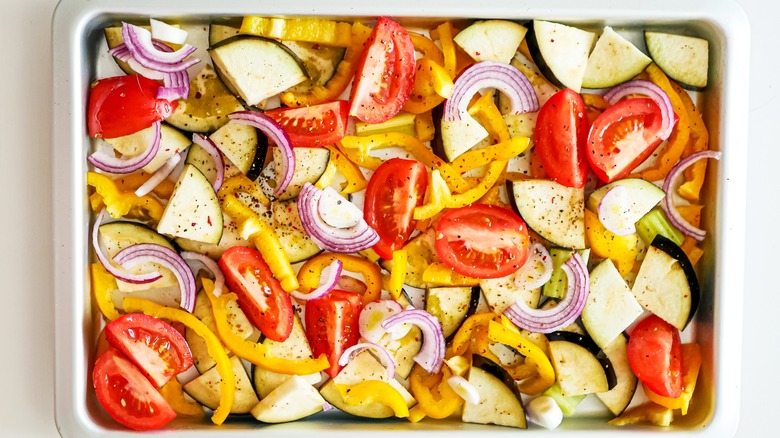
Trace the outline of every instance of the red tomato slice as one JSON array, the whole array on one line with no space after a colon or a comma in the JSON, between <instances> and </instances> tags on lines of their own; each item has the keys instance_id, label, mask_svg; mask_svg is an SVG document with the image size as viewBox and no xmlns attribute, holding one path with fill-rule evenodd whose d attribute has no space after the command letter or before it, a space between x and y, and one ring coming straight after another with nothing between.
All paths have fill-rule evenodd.
<instances>
[{"instance_id":1,"label":"red tomato slice","mask_svg":"<svg viewBox=\"0 0 780 438\"><path fill-rule=\"evenodd\" d=\"M138 75L127 75L98 80L91 86L88 107L87 119L89 136L99 138L113 138L128 135L149 127L155 122L163 120L171 115L177 107L178 101L170 101L157 98L157 91L161 85L157 82Z\"/></svg>"},{"instance_id":2,"label":"red tomato slice","mask_svg":"<svg viewBox=\"0 0 780 438\"><path fill-rule=\"evenodd\" d=\"M682 351L679 333L677 329L655 315L650 315L641 321L633 330L630 335L627 347L627 355L630 368L642 383L658 395L674 398L681 396L683 385L683 374Z\"/></svg>"},{"instance_id":3,"label":"red tomato slice","mask_svg":"<svg viewBox=\"0 0 780 438\"><path fill-rule=\"evenodd\" d=\"M160 428L176 417L175 412L162 396L133 364L125 358L115 348L111 348L98 358L95 364L92 377L98 401L112 418L124 426L136 430L151 430Z\"/></svg>"},{"instance_id":4,"label":"red tomato slice","mask_svg":"<svg viewBox=\"0 0 780 438\"><path fill-rule=\"evenodd\" d=\"M349 114L364 122L373 124L385 122L397 114L409 98L413 87L415 71L415 58L414 47L408 32L397 23L387 17L380 17L368 40L358 62L350 99L351 104Z\"/></svg>"},{"instance_id":5,"label":"red tomato slice","mask_svg":"<svg viewBox=\"0 0 780 438\"><path fill-rule=\"evenodd\" d=\"M133 362L140 369L158 389L176 375L186 370L193 365L193 358L189 347L184 337L175 328L159 319L142 314L129 314L124 315L108 324L105 329L106 339L110 345L117 349Z\"/></svg>"},{"instance_id":6,"label":"red tomato slice","mask_svg":"<svg viewBox=\"0 0 780 438\"><path fill-rule=\"evenodd\" d=\"M307 107L293 108L282 108L266 111L265 114L279 123L290 138L293 147L309 147L324 146L334 144L343 138L346 131L349 107L349 101L335 101L333 102Z\"/></svg>"},{"instance_id":7,"label":"red tomato slice","mask_svg":"<svg viewBox=\"0 0 780 438\"><path fill-rule=\"evenodd\" d=\"M581 188L585 186L588 174L588 163L585 157L586 152L585 148L588 134L587 109L580 95L568 87L554 94L539 110L534 136L535 149L547 175L553 180L568 187Z\"/></svg>"},{"instance_id":8,"label":"red tomato slice","mask_svg":"<svg viewBox=\"0 0 780 438\"><path fill-rule=\"evenodd\" d=\"M624 177L651 155L660 144L661 140L658 136L662 122L661 110L653 100L646 98L634 98L621 101L605 110L594 122L590 130L588 141L588 157L591 167L598 178L607 183Z\"/></svg>"},{"instance_id":9,"label":"red tomato slice","mask_svg":"<svg viewBox=\"0 0 780 438\"><path fill-rule=\"evenodd\" d=\"M380 165L369 181L366 192L364 207L364 217L368 224L379 234L380 240L373 248L378 255L385 259L391 259L393 251L401 248L409 238L414 228L413 211L415 207L422 205L428 183L426 166L418 161L397 158L393 158Z\"/></svg>"},{"instance_id":10,"label":"red tomato slice","mask_svg":"<svg viewBox=\"0 0 780 438\"><path fill-rule=\"evenodd\" d=\"M239 306L253 325L259 329L269 339L279 342L285 341L292 331L294 312L289 294L283 290L279 281L275 279L269 267L257 250L245 247L236 246L230 248L224 252L219 261L219 265L225 276L226 283L231 291L237 293Z\"/></svg>"},{"instance_id":11,"label":"red tomato slice","mask_svg":"<svg viewBox=\"0 0 780 438\"><path fill-rule=\"evenodd\" d=\"M443 262L457 273L476 278L496 278L508 275L518 270L527 260L529 249L529 234L524 221L510 210L493 205L475 204L466 207L450 210L442 216L437 225L436 252Z\"/></svg>"},{"instance_id":12,"label":"red tomato slice","mask_svg":"<svg viewBox=\"0 0 780 438\"><path fill-rule=\"evenodd\" d=\"M331 377L335 377L342 368L338 363L339 359L345 350L359 342L359 315L362 307L361 302L362 298L359 294L337 290L333 290L326 295L318 299L307 301L304 314L307 338L311 347L314 358L324 354L329 358L330 368L324 371Z\"/></svg>"}]
</instances>

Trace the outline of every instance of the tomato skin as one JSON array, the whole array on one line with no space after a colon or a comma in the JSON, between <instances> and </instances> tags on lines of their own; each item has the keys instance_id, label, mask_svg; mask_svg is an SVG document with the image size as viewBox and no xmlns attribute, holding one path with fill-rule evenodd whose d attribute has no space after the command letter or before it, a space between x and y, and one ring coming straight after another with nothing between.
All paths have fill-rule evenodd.
<instances>
[{"instance_id":1,"label":"tomato skin","mask_svg":"<svg viewBox=\"0 0 780 438\"><path fill-rule=\"evenodd\" d=\"M126 314L109 323L105 329L106 339L110 345L130 359L155 387L159 388L176 375L190 368L194 364L191 351L183 335L172 326L159 319L143 314Z\"/></svg>"},{"instance_id":2,"label":"tomato skin","mask_svg":"<svg viewBox=\"0 0 780 438\"><path fill-rule=\"evenodd\" d=\"M674 398L679 397L683 388L683 376L682 349L678 330L655 315L650 315L641 321L633 330L630 335L627 350L628 361L631 369L642 383L658 395Z\"/></svg>"},{"instance_id":3,"label":"tomato skin","mask_svg":"<svg viewBox=\"0 0 780 438\"><path fill-rule=\"evenodd\" d=\"M151 430L160 428L176 417L176 413L162 396L133 364L114 348L110 348L99 357L94 366L92 378L98 401L112 418L121 424L131 429L138 430Z\"/></svg>"},{"instance_id":4,"label":"tomato skin","mask_svg":"<svg viewBox=\"0 0 780 438\"><path fill-rule=\"evenodd\" d=\"M359 315L362 307L360 294L338 290L333 290L321 298L307 301L304 314L307 338L311 347L314 358L324 354L329 358L330 368L324 371L331 377L335 377L342 368L338 363L339 359L345 350L359 342Z\"/></svg>"},{"instance_id":5,"label":"tomato skin","mask_svg":"<svg viewBox=\"0 0 780 438\"><path fill-rule=\"evenodd\" d=\"M402 248L409 238L416 223L413 219L413 211L415 207L422 205L428 182L427 170L424 164L417 161L398 158L393 158L380 165L370 179L366 191L364 207L364 217L367 223L379 234L380 240L373 248L376 253L384 259L391 259L393 251Z\"/></svg>"},{"instance_id":6,"label":"tomato skin","mask_svg":"<svg viewBox=\"0 0 780 438\"><path fill-rule=\"evenodd\" d=\"M569 88L565 88L556 93L543 105L539 111L534 135L535 149L547 175L553 180L568 187L581 188L585 186L588 174L588 162L585 157L588 134L587 109L580 95Z\"/></svg>"},{"instance_id":7,"label":"tomato skin","mask_svg":"<svg viewBox=\"0 0 780 438\"><path fill-rule=\"evenodd\" d=\"M234 246L225 251L219 261L219 265L225 276L225 281L231 291L237 294L239 307L245 312L248 319L269 339L279 342L285 341L292 331L294 314L290 295L282 289L280 282L274 277L268 265L257 250L240 246Z\"/></svg>"},{"instance_id":8,"label":"tomato skin","mask_svg":"<svg viewBox=\"0 0 780 438\"><path fill-rule=\"evenodd\" d=\"M160 84L155 81L139 75L127 75L101 79L93 83L90 91L87 116L89 136L97 138L113 138L128 135L149 127L155 122L163 120L171 115L178 105L178 101L171 101L156 98Z\"/></svg>"},{"instance_id":9,"label":"tomato skin","mask_svg":"<svg viewBox=\"0 0 780 438\"><path fill-rule=\"evenodd\" d=\"M379 17L358 62L355 78L350 97L351 104L349 114L364 122L373 124L385 122L397 114L411 96L416 68L414 47L407 31L397 23L387 17Z\"/></svg>"},{"instance_id":10,"label":"tomato skin","mask_svg":"<svg viewBox=\"0 0 780 438\"><path fill-rule=\"evenodd\" d=\"M607 183L623 178L652 154L662 141L658 136L662 122L661 110L652 99L644 98L632 98L621 101L607 109L593 121L588 138L588 151L587 156L593 171L599 179Z\"/></svg>"},{"instance_id":11,"label":"tomato skin","mask_svg":"<svg viewBox=\"0 0 780 438\"><path fill-rule=\"evenodd\" d=\"M306 107L294 108L282 108L266 111L265 114L278 122L289 136L293 147L309 147L324 146L334 144L343 138L346 132L349 107L349 102L340 100L332 102Z\"/></svg>"},{"instance_id":12,"label":"tomato skin","mask_svg":"<svg viewBox=\"0 0 780 438\"><path fill-rule=\"evenodd\" d=\"M436 252L443 262L459 274L477 278L496 278L508 275L518 270L526 261L528 257L530 240L527 227L524 221L511 210L493 205L481 204L474 204L468 206L450 210L441 217L436 227Z\"/></svg>"}]
</instances>

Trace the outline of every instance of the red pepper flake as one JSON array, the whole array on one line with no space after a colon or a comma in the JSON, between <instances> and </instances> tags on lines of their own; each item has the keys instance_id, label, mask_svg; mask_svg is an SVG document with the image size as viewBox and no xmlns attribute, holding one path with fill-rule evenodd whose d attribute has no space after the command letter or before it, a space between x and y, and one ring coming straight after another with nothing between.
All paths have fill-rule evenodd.
<instances>
[{"instance_id":1,"label":"red pepper flake","mask_svg":"<svg viewBox=\"0 0 780 438\"><path fill-rule=\"evenodd\" d=\"M209 226L212 226L213 225L211 219L209 215L207 218L207 222Z\"/></svg>"}]
</instances>

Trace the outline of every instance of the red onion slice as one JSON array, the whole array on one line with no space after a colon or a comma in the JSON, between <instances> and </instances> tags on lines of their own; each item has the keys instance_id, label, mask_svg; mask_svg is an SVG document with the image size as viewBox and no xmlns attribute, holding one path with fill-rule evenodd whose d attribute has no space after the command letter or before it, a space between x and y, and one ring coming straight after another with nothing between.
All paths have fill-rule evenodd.
<instances>
[{"instance_id":1,"label":"red onion slice","mask_svg":"<svg viewBox=\"0 0 780 438\"><path fill-rule=\"evenodd\" d=\"M667 94L658 85L646 80L633 80L624 83L613 88L603 96L612 106L626 96L634 94L638 94L646 96L653 100L661 109L662 117L662 125L657 136L665 141L671 134L676 121L673 106Z\"/></svg>"},{"instance_id":2,"label":"red onion slice","mask_svg":"<svg viewBox=\"0 0 780 438\"><path fill-rule=\"evenodd\" d=\"M673 198L673 188L674 182L685 169L700 159L710 158L719 160L721 156L721 152L708 150L694 153L678 162L671 170L664 181L662 188L666 193L662 203L662 207L671 223L684 234L693 238L698 241L704 240L707 231L695 227L685 220L674 205Z\"/></svg>"},{"instance_id":3,"label":"red onion slice","mask_svg":"<svg viewBox=\"0 0 780 438\"><path fill-rule=\"evenodd\" d=\"M279 196L284 192L292 180L295 169L295 154L289 136L279 124L279 123L262 113L255 111L239 111L231 114L227 117L240 123L252 126L262 131L268 138L271 141L277 145L282 153L281 156L281 169L276 169L283 174L282 180L274 190L274 195Z\"/></svg>"},{"instance_id":4,"label":"red onion slice","mask_svg":"<svg viewBox=\"0 0 780 438\"><path fill-rule=\"evenodd\" d=\"M386 349L379 345L372 343L358 343L344 351L339 359L339 365L344 366L362 351L369 350L375 352L381 363L387 370L389 378L394 378L396 365L393 357Z\"/></svg>"},{"instance_id":5,"label":"red onion slice","mask_svg":"<svg viewBox=\"0 0 780 438\"><path fill-rule=\"evenodd\" d=\"M164 73L169 73L184 70L198 63L200 60L194 58L187 60L186 58L195 52L196 48L190 45L185 44L179 50L173 51L163 51L154 45L151 34L148 30L126 23L122 23L122 34L124 42L133 57L138 63L147 68Z\"/></svg>"},{"instance_id":6,"label":"red onion slice","mask_svg":"<svg viewBox=\"0 0 780 438\"><path fill-rule=\"evenodd\" d=\"M305 294L298 291L293 291L289 294L299 300L306 301L320 298L336 288L344 266L340 260L334 260L330 265L323 269L319 286L310 292Z\"/></svg>"},{"instance_id":7,"label":"red onion slice","mask_svg":"<svg viewBox=\"0 0 780 438\"><path fill-rule=\"evenodd\" d=\"M118 279L127 283L138 284L146 284L160 279L162 276L158 271L154 271L138 274L131 273L126 270L115 267L111 262L109 257L104 253L99 237L99 229L106 213L104 209L98 214L95 221L92 233L92 242L95 253L99 261L108 272Z\"/></svg>"},{"instance_id":8,"label":"red onion slice","mask_svg":"<svg viewBox=\"0 0 780 438\"><path fill-rule=\"evenodd\" d=\"M128 63L132 69L141 75L153 80L163 80L163 86L158 89L157 98L171 101L183 98L187 98L189 93L189 77L186 70L182 70L174 72L166 73L144 67L135 60L126 45L123 43L108 51L110 54L120 60ZM163 52L169 52L173 50L164 44L154 41L153 43L156 48Z\"/></svg>"},{"instance_id":9,"label":"red onion slice","mask_svg":"<svg viewBox=\"0 0 780 438\"><path fill-rule=\"evenodd\" d=\"M194 308L197 291L194 275L184 259L176 252L160 245L147 243L143 244L138 244L127 247L116 254L115 259L119 264L126 268L131 268L144 263L156 263L172 271L174 275L178 280L181 291L181 307L191 313Z\"/></svg>"},{"instance_id":10,"label":"red onion slice","mask_svg":"<svg viewBox=\"0 0 780 438\"><path fill-rule=\"evenodd\" d=\"M135 191L135 195L139 197L145 196L152 191L164 180L170 175L176 166L181 160L181 155L178 153L173 155L158 169L152 174L148 180L144 183Z\"/></svg>"},{"instance_id":11,"label":"red onion slice","mask_svg":"<svg viewBox=\"0 0 780 438\"><path fill-rule=\"evenodd\" d=\"M523 300L519 300L503 312L514 324L521 328L538 333L551 333L574 322L580 315L585 305L589 291L589 278L587 269L583 260L579 254L575 252L561 267L567 275L568 283L566 297L553 308L547 309L532 309Z\"/></svg>"},{"instance_id":12,"label":"red onion slice","mask_svg":"<svg viewBox=\"0 0 780 438\"><path fill-rule=\"evenodd\" d=\"M186 261L195 261L199 262L211 273L214 278L214 287L213 294L217 297L221 296L224 288L225 278L218 264L212 259L206 255L190 251L185 251L180 253L181 257ZM191 268L193 273L197 272L196 270Z\"/></svg>"},{"instance_id":13,"label":"red onion slice","mask_svg":"<svg viewBox=\"0 0 780 438\"><path fill-rule=\"evenodd\" d=\"M553 272L553 266L552 259L549 252L545 246L538 242L532 242L529 249L529 257L516 273L514 273L515 283L523 290L532 290L541 287L550 280Z\"/></svg>"},{"instance_id":14,"label":"red onion slice","mask_svg":"<svg viewBox=\"0 0 780 438\"><path fill-rule=\"evenodd\" d=\"M382 327L386 330L390 331L394 326L407 323L415 325L419 327L423 336L422 346L419 352L415 356L413 360L430 373L435 374L441 370L445 353L445 340L440 322L433 316L429 313L423 310L409 308L389 317L382 323Z\"/></svg>"},{"instance_id":15,"label":"red onion slice","mask_svg":"<svg viewBox=\"0 0 780 438\"><path fill-rule=\"evenodd\" d=\"M220 151L213 141L201 134L197 133L193 134L192 141L196 144L200 146L211 156L214 161L216 170L216 175L215 180L212 185L215 191L218 192L222 185L224 180L225 162Z\"/></svg>"},{"instance_id":16,"label":"red onion slice","mask_svg":"<svg viewBox=\"0 0 780 438\"><path fill-rule=\"evenodd\" d=\"M467 110L470 100L480 89L489 88L494 88L505 94L510 100L512 114L517 114L538 111L539 103L533 86L525 75L513 66L492 61L483 61L473 65L467 69L455 80L453 94L445 103L443 119L447 121L461 120L462 116L467 115Z\"/></svg>"},{"instance_id":17,"label":"red onion slice","mask_svg":"<svg viewBox=\"0 0 780 438\"><path fill-rule=\"evenodd\" d=\"M118 174L124 174L131 173L142 168L154 159L160 147L161 135L161 122L157 121L152 125L153 129L149 131L150 139L150 146L141 154L135 157L127 158L123 157L119 158L113 155L100 150L96 151L87 158L88 162L96 168L106 172Z\"/></svg>"},{"instance_id":18,"label":"red onion slice","mask_svg":"<svg viewBox=\"0 0 780 438\"><path fill-rule=\"evenodd\" d=\"M359 330L361 337L373 343L378 343L387 331L382 327L382 323L389 317L403 311L403 307L397 302L393 300L380 300L366 304L361 311L359 318Z\"/></svg>"}]
</instances>

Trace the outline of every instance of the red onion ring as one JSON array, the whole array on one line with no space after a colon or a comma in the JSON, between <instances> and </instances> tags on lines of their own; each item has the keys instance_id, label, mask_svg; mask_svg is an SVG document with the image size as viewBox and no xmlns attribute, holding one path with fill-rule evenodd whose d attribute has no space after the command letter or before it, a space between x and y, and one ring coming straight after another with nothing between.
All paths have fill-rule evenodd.
<instances>
[{"instance_id":1,"label":"red onion ring","mask_svg":"<svg viewBox=\"0 0 780 438\"><path fill-rule=\"evenodd\" d=\"M339 359L339 365L343 367L351 360L361 352L366 350L370 350L376 353L382 365L386 367L390 379L394 378L396 365L393 356L382 346L372 343L358 343L344 351Z\"/></svg>"},{"instance_id":2,"label":"red onion ring","mask_svg":"<svg viewBox=\"0 0 780 438\"><path fill-rule=\"evenodd\" d=\"M158 89L156 98L170 101L188 97L189 91L189 77L186 70L167 73L147 68L141 65L131 54L126 44L123 43L109 50L109 54L121 61L127 62L134 71L150 79L163 81L163 86ZM153 41L154 47L163 52L172 52L171 48L157 41Z\"/></svg>"},{"instance_id":3,"label":"red onion ring","mask_svg":"<svg viewBox=\"0 0 780 438\"><path fill-rule=\"evenodd\" d=\"M359 328L360 336L373 343L379 342L386 332L381 325L384 320L393 315L403 311L401 304L393 300L381 300L367 303L361 311L359 317Z\"/></svg>"},{"instance_id":4,"label":"red onion ring","mask_svg":"<svg viewBox=\"0 0 780 438\"><path fill-rule=\"evenodd\" d=\"M414 357L414 361L431 374L436 374L442 369L445 352L445 340L440 322L429 313L423 310L409 308L389 317L381 324L384 329L389 331L395 326L402 324L409 323L418 326L422 332L423 338L421 349Z\"/></svg>"},{"instance_id":5,"label":"red onion ring","mask_svg":"<svg viewBox=\"0 0 780 438\"><path fill-rule=\"evenodd\" d=\"M299 300L306 301L320 298L336 288L344 266L340 260L334 260L330 265L323 269L321 278L318 287L310 292L305 294L298 291L292 291L290 295Z\"/></svg>"},{"instance_id":6,"label":"red onion ring","mask_svg":"<svg viewBox=\"0 0 780 438\"><path fill-rule=\"evenodd\" d=\"M360 251L371 247L379 241L379 237L376 231L371 228L364 219L360 220L357 225L346 228L340 228L332 227L323 220L318 210L318 206L322 191L309 183L305 183L298 197L297 207L304 230L317 245L326 250L338 253L350 253Z\"/></svg>"},{"instance_id":7,"label":"red onion ring","mask_svg":"<svg viewBox=\"0 0 780 438\"><path fill-rule=\"evenodd\" d=\"M201 134L195 133L192 138L192 141L196 144L200 146L211 156L214 161L217 174L215 180L212 185L215 191L218 192L222 185L224 180L225 162L220 151L213 141Z\"/></svg>"},{"instance_id":8,"label":"red onion ring","mask_svg":"<svg viewBox=\"0 0 780 438\"><path fill-rule=\"evenodd\" d=\"M455 81L452 96L445 101L443 119L447 121L461 120L462 116L466 115L469 102L476 92L484 88L494 88L504 93L510 100L512 114L518 114L529 112L538 111L539 103L533 86L525 75L513 66L492 61L483 61L475 64L464 71Z\"/></svg>"},{"instance_id":9,"label":"red onion ring","mask_svg":"<svg viewBox=\"0 0 780 438\"><path fill-rule=\"evenodd\" d=\"M104 209L96 217L92 233L92 242L95 253L99 261L108 272L118 279L127 283L138 284L146 284L160 279L163 276L157 271L153 271L139 274L135 274L116 267L111 263L110 259L103 251L99 237L99 229L106 213Z\"/></svg>"},{"instance_id":10,"label":"red onion ring","mask_svg":"<svg viewBox=\"0 0 780 438\"><path fill-rule=\"evenodd\" d=\"M124 174L131 173L145 166L154 159L159 149L161 138L161 122L157 121L152 125L153 129L151 132L151 145L141 154L135 157L127 158L122 157L120 158L100 150L96 151L87 158L88 162L96 168L106 172L118 174Z\"/></svg>"},{"instance_id":11,"label":"red onion ring","mask_svg":"<svg viewBox=\"0 0 780 438\"><path fill-rule=\"evenodd\" d=\"M661 188L667 193L662 202L662 207L671 223L684 234L693 238L698 241L704 240L707 231L695 227L685 220L675 207L673 201L673 186L674 182L685 169L700 159L710 158L719 160L722 152L707 150L692 154L678 162L671 170L665 179Z\"/></svg>"},{"instance_id":12,"label":"red onion ring","mask_svg":"<svg viewBox=\"0 0 780 438\"><path fill-rule=\"evenodd\" d=\"M281 165L282 169L278 169L282 172L283 177L281 182L274 190L274 195L279 197L286 189L292 180L295 168L295 154L289 136L279 124L279 123L262 113L255 111L240 111L231 113L228 117L240 123L252 126L262 131L271 141L277 145L282 153Z\"/></svg>"},{"instance_id":13,"label":"red onion ring","mask_svg":"<svg viewBox=\"0 0 780 438\"><path fill-rule=\"evenodd\" d=\"M561 267L567 275L568 283L566 297L556 307L549 309L532 309L522 299L517 301L503 313L518 327L537 333L551 333L574 322L580 315L585 305L589 291L589 278L587 269L583 260L579 254L575 252Z\"/></svg>"},{"instance_id":14,"label":"red onion ring","mask_svg":"<svg viewBox=\"0 0 780 438\"><path fill-rule=\"evenodd\" d=\"M163 165L152 174L146 182L145 182L134 192L136 196L141 197L146 195L156 188L160 183L168 177L176 166L181 160L181 155L177 153L169 158Z\"/></svg>"},{"instance_id":15,"label":"red onion ring","mask_svg":"<svg viewBox=\"0 0 780 438\"><path fill-rule=\"evenodd\" d=\"M662 119L662 125L657 136L665 141L671 134L676 121L673 106L667 94L658 86L650 81L642 80L633 80L624 83L613 88L604 95L604 99L613 105L626 96L634 94L640 94L648 97L654 101L661 109Z\"/></svg>"},{"instance_id":16,"label":"red onion ring","mask_svg":"<svg viewBox=\"0 0 780 438\"><path fill-rule=\"evenodd\" d=\"M116 254L115 259L119 264L126 268L131 268L140 264L147 263L156 263L172 271L174 275L178 280L181 291L181 307L191 313L194 308L197 291L194 275L185 261L179 254L172 250L159 245L148 243L131 245Z\"/></svg>"},{"instance_id":17,"label":"red onion ring","mask_svg":"<svg viewBox=\"0 0 780 438\"><path fill-rule=\"evenodd\" d=\"M179 50L173 51L165 51L158 49L153 42L151 34L148 30L123 22L122 25L122 35L125 44L135 60L144 67L160 72L169 73L184 70L198 63L198 59L192 59L186 60L186 58L196 51L195 47L187 44L183 45Z\"/></svg>"},{"instance_id":18,"label":"red onion ring","mask_svg":"<svg viewBox=\"0 0 780 438\"><path fill-rule=\"evenodd\" d=\"M221 296L225 283L225 278L218 264L212 259L205 255L196 252L188 251L184 251L179 254L186 261L197 261L204 265L207 270L209 270L214 278L214 287L213 294L217 297ZM192 269L193 273L197 271Z\"/></svg>"}]
</instances>

